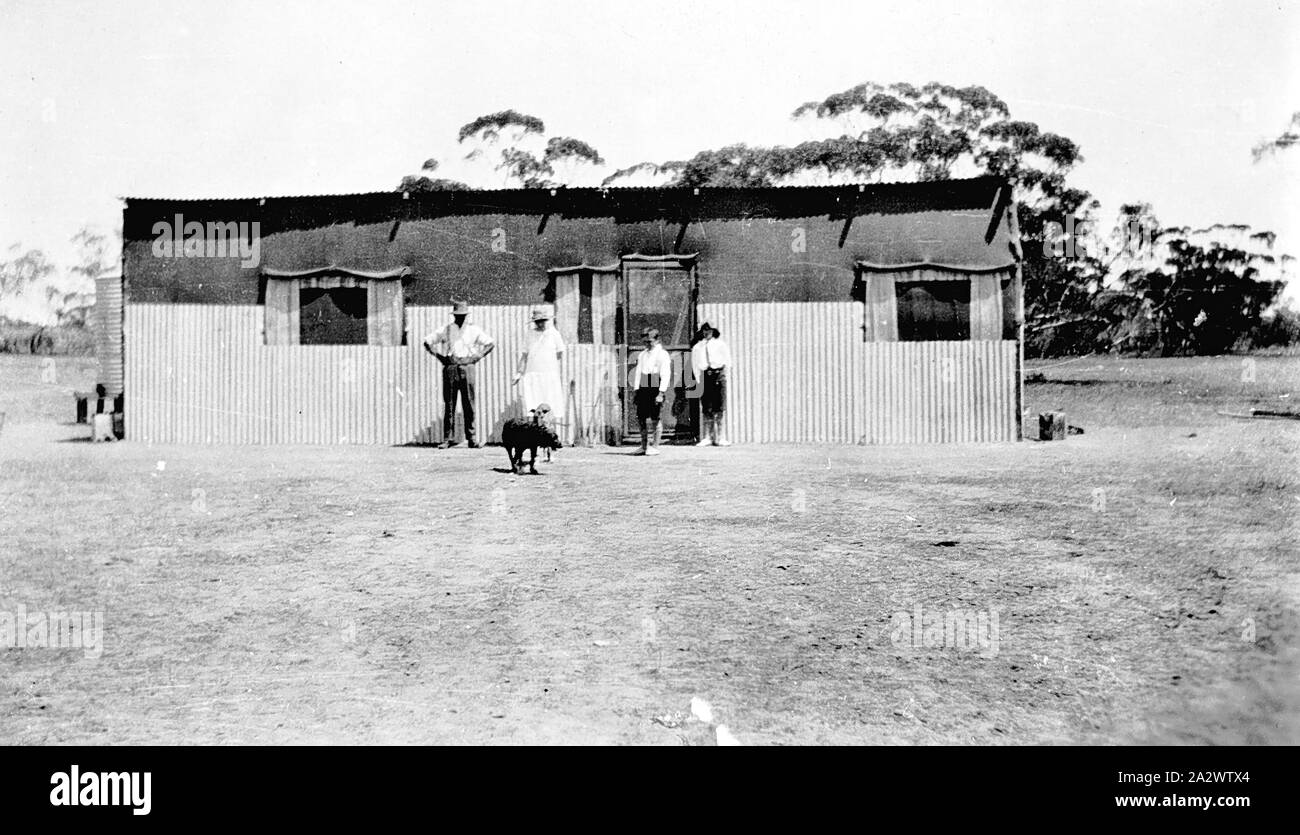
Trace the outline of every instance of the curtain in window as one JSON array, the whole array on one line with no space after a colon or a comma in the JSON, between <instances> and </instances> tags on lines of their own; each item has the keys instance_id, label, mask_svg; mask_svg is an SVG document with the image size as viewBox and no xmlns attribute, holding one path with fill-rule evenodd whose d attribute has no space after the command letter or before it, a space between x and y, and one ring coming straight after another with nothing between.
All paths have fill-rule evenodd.
<instances>
[{"instance_id":1,"label":"curtain in window","mask_svg":"<svg viewBox=\"0 0 1300 835\"><path fill-rule=\"evenodd\" d=\"M368 344L379 346L401 346L404 333L404 307L401 281L397 279L375 280L348 275L314 275L298 278L267 278L264 317L265 344L270 345L300 345L300 290L309 288L330 289L343 287L354 288L362 287L367 289L367 326Z\"/></svg>"},{"instance_id":2,"label":"curtain in window","mask_svg":"<svg viewBox=\"0 0 1300 835\"><path fill-rule=\"evenodd\" d=\"M969 283L969 338L973 340L999 340L1003 338L1004 296L1002 285L1003 274L974 275L943 270L922 268L893 273L864 271L860 274L865 312L865 341L896 341L900 339L898 321L898 283L937 282L959 281Z\"/></svg>"},{"instance_id":3,"label":"curtain in window","mask_svg":"<svg viewBox=\"0 0 1300 835\"><path fill-rule=\"evenodd\" d=\"M865 286L865 341L884 342L898 341L897 305L895 281L895 276L889 273L869 272L864 274Z\"/></svg>"},{"instance_id":4,"label":"curtain in window","mask_svg":"<svg viewBox=\"0 0 1300 835\"><path fill-rule=\"evenodd\" d=\"M974 340L1002 340L1002 300L999 274L971 275L970 339Z\"/></svg>"},{"instance_id":5,"label":"curtain in window","mask_svg":"<svg viewBox=\"0 0 1300 835\"><path fill-rule=\"evenodd\" d=\"M554 275L555 289L555 319L553 324L559 332L565 345L574 345L578 343L579 289L580 270Z\"/></svg>"},{"instance_id":6,"label":"curtain in window","mask_svg":"<svg viewBox=\"0 0 1300 835\"><path fill-rule=\"evenodd\" d=\"M393 347L401 345L404 331L402 286L400 280L369 281L368 290L368 343L371 345Z\"/></svg>"},{"instance_id":7,"label":"curtain in window","mask_svg":"<svg viewBox=\"0 0 1300 835\"><path fill-rule=\"evenodd\" d=\"M300 288L316 288L325 289L366 287L369 280L350 275L313 275L296 279Z\"/></svg>"},{"instance_id":8,"label":"curtain in window","mask_svg":"<svg viewBox=\"0 0 1300 835\"><path fill-rule=\"evenodd\" d=\"M591 303L593 338L594 344L613 345L616 339L616 320L618 301L618 272L609 273L593 272L592 277L592 288Z\"/></svg>"},{"instance_id":9,"label":"curtain in window","mask_svg":"<svg viewBox=\"0 0 1300 835\"><path fill-rule=\"evenodd\" d=\"M264 318L265 344L270 345L299 345L299 279L288 279L268 278L266 284Z\"/></svg>"}]
</instances>

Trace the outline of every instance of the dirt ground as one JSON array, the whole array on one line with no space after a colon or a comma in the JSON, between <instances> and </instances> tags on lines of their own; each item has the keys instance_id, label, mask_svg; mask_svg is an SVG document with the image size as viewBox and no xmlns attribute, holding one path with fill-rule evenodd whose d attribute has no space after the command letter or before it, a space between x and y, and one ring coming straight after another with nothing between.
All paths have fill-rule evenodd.
<instances>
[{"instance_id":1,"label":"dirt ground","mask_svg":"<svg viewBox=\"0 0 1300 835\"><path fill-rule=\"evenodd\" d=\"M1296 530L1300 421L1233 420L1215 411L1300 403L1300 358L1072 361L1031 364L1050 381L1027 386L1028 413L1059 407L1086 432L1059 443L908 447L791 446L675 447L649 460L609 448L563 449L538 477L509 475L501 448L224 447L93 444L72 420L71 390L89 387L94 360L57 359L54 379L39 357L0 357L0 611L103 611L103 656L70 649L0 648L0 743L551 743L714 744L719 723L743 744L900 743L1300 743L1299 570ZM997 615L996 641L979 649L948 640L927 647L894 618L922 611ZM690 717L692 697L712 705L712 723Z\"/></svg>"}]
</instances>

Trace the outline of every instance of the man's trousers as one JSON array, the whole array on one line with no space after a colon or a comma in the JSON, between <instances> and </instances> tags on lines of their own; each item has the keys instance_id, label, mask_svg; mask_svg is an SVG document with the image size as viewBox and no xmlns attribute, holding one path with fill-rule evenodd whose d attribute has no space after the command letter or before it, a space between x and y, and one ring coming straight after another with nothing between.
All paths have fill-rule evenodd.
<instances>
[{"instance_id":1,"label":"man's trousers","mask_svg":"<svg viewBox=\"0 0 1300 835\"><path fill-rule=\"evenodd\" d=\"M454 421L457 393L461 396L466 441L471 443L475 442L475 365L444 365L443 370L442 383L444 403L444 440L452 441L454 433Z\"/></svg>"}]
</instances>

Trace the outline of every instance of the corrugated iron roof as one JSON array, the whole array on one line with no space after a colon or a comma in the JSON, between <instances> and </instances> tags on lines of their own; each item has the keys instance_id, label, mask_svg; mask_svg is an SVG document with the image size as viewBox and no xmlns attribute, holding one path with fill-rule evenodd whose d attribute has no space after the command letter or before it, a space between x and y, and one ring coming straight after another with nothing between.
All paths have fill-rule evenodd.
<instances>
[{"instance_id":1,"label":"corrugated iron roof","mask_svg":"<svg viewBox=\"0 0 1300 835\"><path fill-rule=\"evenodd\" d=\"M846 185L734 187L579 187L418 191L406 192L395 190L369 192L211 198L123 196L117 198L126 202L175 203L245 203L255 201L333 201L349 199L378 200L417 200L421 202L449 202L466 198L490 196L493 205L511 204L517 200L532 203L542 196L578 198L633 196L641 195L668 198L779 194L789 196L802 194L836 196L858 194L866 198L909 195L989 192L1008 183L1002 177L985 176L974 178L919 182L864 183Z\"/></svg>"},{"instance_id":2,"label":"corrugated iron roof","mask_svg":"<svg viewBox=\"0 0 1300 835\"><path fill-rule=\"evenodd\" d=\"M801 299L825 292L827 270L850 274L856 260L878 267L927 264L965 271L1004 271L1019 258L1012 232L1011 189L1004 180L992 177L908 184L755 188L591 189L516 190L398 193L181 201L132 199L125 208L123 231L135 299L185 303L203 299L257 300L257 278L237 260L152 257L162 224L175 243L192 224L202 224L208 239L256 238L261 269L302 272L333 263L355 270L378 272L409 266L418 300L471 290L482 298L532 298L531 276L553 268L620 263L630 253L657 256L713 251L712 270L742 269L748 276L733 283L765 286L764 297ZM763 221L787 224L778 234L755 225ZM818 247L833 258L799 255ZM511 246L499 249L495 239L505 232ZM729 228L710 225L718 221L743 223Z\"/></svg>"}]
</instances>

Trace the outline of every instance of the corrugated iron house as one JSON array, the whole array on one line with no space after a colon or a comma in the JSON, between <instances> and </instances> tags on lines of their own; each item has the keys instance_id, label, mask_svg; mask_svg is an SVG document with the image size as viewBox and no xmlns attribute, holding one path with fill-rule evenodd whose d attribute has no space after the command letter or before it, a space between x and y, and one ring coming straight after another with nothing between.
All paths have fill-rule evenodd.
<instances>
[{"instance_id":1,"label":"corrugated iron house","mask_svg":"<svg viewBox=\"0 0 1300 835\"><path fill-rule=\"evenodd\" d=\"M675 384L665 419L668 434L693 435L689 338L703 321L717 324L734 353L728 420L735 441L860 443L1006 441L1020 438L1021 300L1018 239L1009 185L998 178L930 183L748 189L546 189L209 200L128 199L124 215L124 339L127 436L157 443L407 443L441 439L440 366L421 347L422 338L448 321L451 297L469 300L473 320L497 339L498 349L479 365L479 423L492 441L514 405L510 379L535 304L552 303L567 350L563 363L568 442L618 443L632 430L626 382L642 326L658 326L674 359Z\"/></svg>"}]
</instances>

